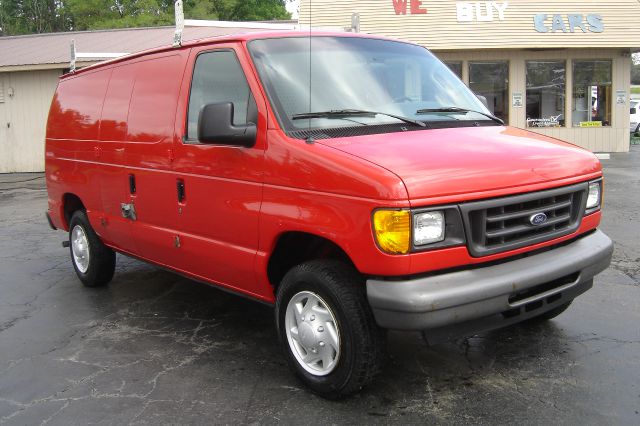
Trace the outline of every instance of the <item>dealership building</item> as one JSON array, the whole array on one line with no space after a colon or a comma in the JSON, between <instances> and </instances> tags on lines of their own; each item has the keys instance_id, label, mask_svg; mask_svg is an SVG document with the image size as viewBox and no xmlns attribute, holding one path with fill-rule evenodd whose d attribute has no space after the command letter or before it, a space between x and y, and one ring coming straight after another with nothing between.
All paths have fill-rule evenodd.
<instances>
[{"instance_id":1,"label":"dealership building","mask_svg":"<svg viewBox=\"0 0 640 426\"><path fill-rule=\"evenodd\" d=\"M629 150L631 54L640 49L640 2L636 0L529 1L379 0L300 0L299 22L263 23L209 22L210 26L185 28L184 40L266 29L324 28L383 35L416 43L428 48L447 64L472 90L486 98L489 109L508 124L572 142L595 152L624 152ZM14 37L0 37L0 172L38 172L44 170L44 142L47 114L58 79L69 67L71 40L83 54L77 66L95 63L106 55L111 57L169 44L173 40L174 27L148 28L44 34Z\"/></svg>"},{"instance_id":2,"label":"dealership building","mask_svg":"<svg viewBox=\"0 0 640 426\"><path fill-rule=\"evenodd\" d=\"M303 26L338 28L385 36L419 44L428 48L449 66L474 92L485 97L491 111L510 125L566 140L595 152L624 152L629 150L630 136L630 79L631 55L640 49L640 2L633 0L596 1L592 0L568 1L554 0L538 1L522 0L500 1L414 0L301 0L299 22Z\"/></svg>"}]
</instances>

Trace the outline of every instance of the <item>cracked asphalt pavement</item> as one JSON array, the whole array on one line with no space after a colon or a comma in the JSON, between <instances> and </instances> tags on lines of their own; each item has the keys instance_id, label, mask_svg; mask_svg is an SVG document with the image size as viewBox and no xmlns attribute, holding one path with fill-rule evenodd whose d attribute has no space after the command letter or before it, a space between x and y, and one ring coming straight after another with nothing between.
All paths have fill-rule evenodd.
<instances>
[{"instance_id":1,"label":"cracked asphalt pavement","mask_svg":"<svg viewBox=\"0 0 640 426\"><path fill-rule=\"evenodd\" d=\"M603 229L616 243L612 267L596 278L594 288L576 300L568 312L545 324L515 327L427 348L418 335L392 332L389 336L390 360L378 380L360 394L341 402L329 402L307 392L288 370L277 344L272 309L119 255L115 280L104 289L84 288L74 274L67 249L60 247L65 234L49 230L45 220L46 193L41 175L0 175L0 424L274 424L371 424L376 423L425 424L640 424L640 147L634 146L629 154L613 154L611 160L604 160L606 184Z\"/></svg>"}]
</instances>

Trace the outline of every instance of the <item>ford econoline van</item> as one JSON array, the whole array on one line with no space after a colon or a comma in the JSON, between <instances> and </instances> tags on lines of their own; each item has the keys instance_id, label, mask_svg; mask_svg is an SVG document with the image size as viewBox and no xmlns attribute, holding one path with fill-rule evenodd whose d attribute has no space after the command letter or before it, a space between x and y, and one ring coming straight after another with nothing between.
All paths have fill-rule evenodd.
<instances>
[{"instance_id":1,"label":"ford econoline van","mask_svg":"<svg viewBox=\"0 0 640 426\"><path fill-rule=\"evenodd\" d=\"M114 278L115 251L274 306L277 331L289 366L314 392L333 399L358 391L374 378L384 363L385 329L419 331L430 342L470 335L524 321L551 319L567 309L574 299L592 286L594 276L609 266L613 242L599 230L603 186L601 165L593 154L571 144L504 125L445 65L423 47L393 40L353 34L275 32L208 39L148 51L99 64L62 76L51 106L46 138L47 215L52 227L67 231L72 265L85 286L103 286Z\"/></svg>"}]
</instances>

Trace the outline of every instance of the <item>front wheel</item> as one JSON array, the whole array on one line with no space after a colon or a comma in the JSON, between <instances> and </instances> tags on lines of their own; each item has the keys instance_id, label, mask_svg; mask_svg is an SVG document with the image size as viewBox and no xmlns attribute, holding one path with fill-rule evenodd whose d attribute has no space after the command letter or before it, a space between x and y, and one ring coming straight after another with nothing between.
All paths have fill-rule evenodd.
<instances>
[{"instance_id":1,"label":"front wheel","mask_svg":"<svg viewBox=\"0 0 640 426\"><path fill-rule=\"evenodd\" d=\"M105 285L112 279L115 271L115 252L103 244L91 226L85 211L80 210L73 213L70 221L69 232L69 243L72 263L78 277L86 287L95 287Z\"/></svg>"},{"instance_id":2,"label":"front wheel","mask_svg":"<svg viewBox=\"0 0 640 426\"><path fill-rule=\"evenodd\" d=\"M317 260L298 265L286 274L278 290L276 306L276 321L279 338L290 368L313 391L326 398L335 399L357 392L373 380L382 368L385 350L384 333L376 324L366 299L363 279L355 269L343 263L329 260Z\"/></svg>"}]
</instances>

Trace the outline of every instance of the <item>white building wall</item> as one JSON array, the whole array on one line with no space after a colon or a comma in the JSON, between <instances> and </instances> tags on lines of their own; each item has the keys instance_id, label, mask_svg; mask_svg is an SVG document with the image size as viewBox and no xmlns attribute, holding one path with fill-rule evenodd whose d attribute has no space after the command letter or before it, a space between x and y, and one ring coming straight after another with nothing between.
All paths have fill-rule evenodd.
<instances>
[{"instance_id":1,"label":"white building wall","mask_svg":"<svg viewBox=\"0 0 640 426\"><path fill-rule=\"evenodd\" d=\"M640 38L640 2L636 0L503 0L498 1L426 0L417 1L407 0L300 0L299 23L304 26L350 28L352 13L359 14L360 32L383 35L419 44L432 50L467 49L582 48L597 48L620 47L637 48ZM603 31L582 30L576 27L572 33L568 25L568 14L580 14L585 19L590 14L601 16L604 26ZM534 17L541 14L548 15L544 25L550 28L553 15L560 15L564 21L565 31L548 31L544 33L536 31ZM472 7L472 13L468 20L458 15L459 6Z\"/></svg>"},{"instance_id":2,"label":"white building wall","mask_svg":"<svg viewBox=\"0 0 640 426\"><path fill-rule=\"evenodd\" d=\"M62 70L40 70L36 71L6 72L0 74L0 87L2 87L4 96L0 96L0 173L23 172L44 172L44 145L46 125L50 104L58 82L58 77L62 74Z\"/></svg>"}]
</instances>

